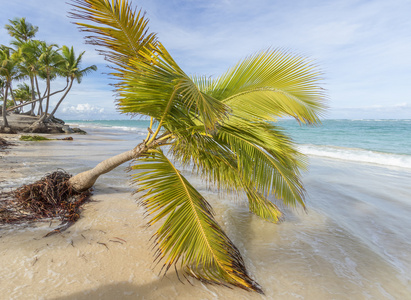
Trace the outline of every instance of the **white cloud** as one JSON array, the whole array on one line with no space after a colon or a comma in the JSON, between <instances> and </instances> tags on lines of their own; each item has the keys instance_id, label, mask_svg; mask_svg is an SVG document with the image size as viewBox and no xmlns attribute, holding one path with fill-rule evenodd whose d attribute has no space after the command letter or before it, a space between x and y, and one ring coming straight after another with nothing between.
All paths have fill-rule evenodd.
<instances>
[{"instance_id":1,"label":"white cloud","mask_svg":"<svg viewBox=\"0 0 411 300\"><path fill-rule=\"evenodd\" d=\"M75 106L64 107L62 110L63 113L86 114L102 113L104 112L104 108L99 107L88 104L90 103L86 103L84 104L78 104Z\"/></svg>"}]
</instances>

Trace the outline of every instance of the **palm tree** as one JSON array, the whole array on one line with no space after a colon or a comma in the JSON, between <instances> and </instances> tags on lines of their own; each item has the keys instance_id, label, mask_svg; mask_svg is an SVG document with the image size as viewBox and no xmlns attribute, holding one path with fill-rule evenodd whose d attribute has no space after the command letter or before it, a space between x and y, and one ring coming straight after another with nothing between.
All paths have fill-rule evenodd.
<instances>
[{"instance_id":1,"label":"palm tree","mask_svg":"<svg viewBox=\"0 0 411 300\"><path fill-rule=\"evenodd\" d=\"M41 54L40 50L40 46L41 42L36 40L29 40L21 45L18 49L18 55L20 59L20 63L19 65L21 72L28 76L30 80L31 89L31 101L35 100L35 83L37 83L37 94L40 95L40 92L38 87L38 83L37 76L38 76L40 67L39 60ZM35 109L36 102L33 102L31 106L30 115L35 115L34 111Z\"/></svg>"},{"instance_id":2,"label":"palm tree","mask_svg":"<svg viewBox=\"0 0 411 300\"><path fill-rule=\"evenodd\" d=\"M4 80L0 77L0 100L3 100L5 85L5 84Z\"/></svg>"},{"instance_id":3,"label":"palm tree","mask_svg":"<svg viewBox=\"0 0 411 300\"><path fill-rule=\"evenodd\" d=\"M25 74L30 80L32 95L31 100L25 103L24 105L33 104L29 114L34 115L35 103L39 102L38 116L43 113L42 104L43 99L47 98L60 93L66 91L69 85L69 79L67 82L66 86L60 90L48 93L47 87L42 94L39 85L39 78L46 80L46 85L48 88L47 81L47 67L41 65L42 61L41 59L43 54L44 49L47 49L47 45L43 42L36 40L30 40L20 46L17 53L19 60L19 66L21 73ZM49 81L56 77L58 75L66 77L68 71L64 71L67 73L62 73L64 69L63 66L67 64L65 60L64 56L55 55L57 58L57 63L48 69L53 71ZM76 68L73 68L72 72L77 72ZM35 93L39 98L35 100ZM87 71L83 75L87 74L88 70L86 67ZM59 50L53 49L54 52ZM56 45L52 46L56 48ZM77 63L81 63L81 60ZM18 105L19 108L22 105Z\"/></svg>"},{"instance_id":4,"label":"palm tree","mask_svg":"<svg viewBox=\"0 0 411 300\"><path fill-rule=\"evenodd\" d=\"M28 21L27 23L25 18L14 18L13 20L9 20L10 24L5 25L5 29L8 31L9 35L15 38L15 41L12 42L13 45L19 46L24 43L28 41L34 37L38 30L38 26L34 26L30 23Z\"/></svg>"},{"instance_id":5,"label":"palm tree","mask_svg":"<svg viewBox=\"0 0 411 300\"><path fill-rule=\"evenodd\" d=\"M27 83L23 83L17 85L18 88L13 91L13 93L15 100L20 102L20 104L32 100L33 94L35 98L37 94Z\"/></svg>"},{"instance_id":6,"label":"palm tree","mask_svg":"<svg viewBox=\"0 0 411 300\"><path fill-rule=\"evenodd\" d=\"M154 34L148 31L148 22L143 13L132 8L127 0L72 0L73 10L70 16L82 20L78 24L84 31L89 32L88 42L97 46L108 61L114 65L112 74L116 78L117 106L122 113L145 115L152 119L146 138L133 149L101 162L95 168L72 177L69 182L76 190L84 190L92 186L100 175L108 172L126 161L133 160L132 170L136 171L133 178L143 195L140 200L150 214L149 225L162 221L161 225L155 234L156 260L164 262L164 273L173 265L180 264L184 273L205 282L235 286L251 291L262 292L261 287L248 274L241 254L216 221L211 207L201 194L195 189L176 167L174 162L192 166L202 176L219 188L243 192L247 195L250 211L267 221L276 222L282 214L270 199L274 197L288 205L304 205L304 190L300 178L300 168L304 166L304 159L292 142L275 123L281 117L290 116L303 124L317 124L324 109L324 96L319 84L321 75L316 66L302 57L277 50L267 50L248 57L216 79L205 77L189 77L180 68ZM168 147L168 156L163 151L164 145Z\"/></svg>"},{"instance_id":7,"label":"palm tree","mask_svg":"<svg viewBox=\"0 0 411 300\"><path fill-rule=\"evenodd\" d=\"M10 36L16 38L10 43L18 48L15 52L19 52L20 56L20 61L21 71L27 75L30 79L33 92L34 88L33 74L35 71L34 66L37 61L38 57L32 56L36 49L33 47L37 43L30 43L35 36L38 30L38 26L33 26L31 23L27 22L25 18L15 18L12 20L8 19L10 24L6 24L5 28L8 32ZM30 113L32 115L34 115L35 103L33 103ZM33 93L32 95L32 100L34 100ZM21 51L23 47L24 51Z\"/></svg>"},{"instance_id":8,"label":"palm tree","mask_svg":"<svg viewBox=\"0 0 411 300\"><path fill-rule=\"evenodd\" d=\"M66 46L61 47L63 62L60 67L58 71L59 75L66 77L68 87L63 95L56 105L54 109L49 116L48 119L52 118L60 105L65 98L69 91L71 90L74 80L76 80L78 84L80 84L84 76L92 72L97 70L97 66L94 65L81 69L81 64L82 58L85 52L84 50L77 58L76 56L73 47L69 48Z\"/></svg>"},{"instance_id":9,"label":"palm tree","mask_svg":"<svg viewBox=\"0 0 411 300\"><path fill-rule=\"evenodd\" d=\"M63 63L63 58L59 53L56 44L47 44L45 41L40 43L41 54L39 58L40 69L40 74L46 81L46 89L47 95L46 102L46 106L43 114L38 121L39 125L40 124L44 123L48 115L48 111L49 107L51 92L51 85L50 87L51 80L55 79L58 74L58 70Z\"/></svg>"},{"instance_id":10,"label":"palm tree","mask_svg":"<svg viewBox=\"0 0 411 300\"><path fill-rule=\"evenodd\" d=\"M1 45L0 48L0 75L3 79L4 84L5 88L3 98L3 105L2 109L3 125L5 127L9 127L6 116L7 112L7 99L9 90L15 106L16 106L16 102L14 98L12 86L12 82L15 80L19 80L25 77L23 73L19 72L18 64L18 60L16 56L17 55L13 55L13 50L7 46Z\"/></svg>"}]
</instances>

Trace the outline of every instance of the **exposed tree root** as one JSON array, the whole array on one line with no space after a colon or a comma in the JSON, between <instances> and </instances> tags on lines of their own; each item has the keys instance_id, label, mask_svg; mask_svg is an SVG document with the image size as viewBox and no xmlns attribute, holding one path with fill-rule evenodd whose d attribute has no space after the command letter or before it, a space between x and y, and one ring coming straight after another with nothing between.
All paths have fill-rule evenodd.
<instances>
[{"instance_id":1,"label":"exposed tree root","mask_svg":"<svg viewBox=\"0 0 411 300\"><path fill-rule=\"evenodd\" d=\"M62 221L58 228L46 235L48 236L55 233L64 231L77 221L80 216L80 209L83 204L90 199L91 193L90 189L80 193L71 188L69 181L71 175L63 171L57 171L47 175L38 181L32 184L20 187L13 191L0 193L0 224L17 224L27 222L39 221L43 219L51 219L58 218Z\"/></svg>"}]
</instances>

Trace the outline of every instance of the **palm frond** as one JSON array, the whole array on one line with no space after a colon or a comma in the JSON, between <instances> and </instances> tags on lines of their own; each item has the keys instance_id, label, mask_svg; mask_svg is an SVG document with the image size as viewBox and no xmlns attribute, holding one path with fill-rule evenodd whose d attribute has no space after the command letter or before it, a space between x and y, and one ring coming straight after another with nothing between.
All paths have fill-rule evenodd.
<instances>
[{"instance_id":1,"label":"palm frond","mask_svg":"<svg viewBox=\"0 0 411 300\"><path fill-rule=\"evenodd\" d=\"M258 193L252 186L246 187L246 192L249 204L249 208L251 212L252 212L261 218L265 220L273 223L277 223L281 218L282 214L278 207L275 205L260 193Z\"/></svg>"},{"instance_id":2,"label":"palm frond","mask_svg":"<svg viewBox=\"0 0 411 300\"><path fill-rule=\"evenodd\" d=\"M141 171L133 175L134 180L139 186L141 191L145 193L141 199L142 203L152 217L148 224L153 224L161 220L165 221L155 233L155 243L158 247L157 254L157 260L165 260L164 264L165 272L180 261L185 273L205 282L223 285L229 284L237 287L262 293L260 286L248 276L241 254L214 219L212 210L209 204L193 186L189 183L160 150L152 150L150 154L139 160L131 169Z\"/></svg>"},{"instance_id":3,"label":"palm frond","mask_svg":"<svg viewBox=\"0 0 411 300\"><path fill-rule=\"evenodd\" d=\"M294 206L298 203L304 207L304 190L299 179L299 169L304 167L303 159L293 147L292 143L286 138L280 130L269 124L264 123L258 124L245 121L236 123L230 118L227 123L231 123L222 125L214 136L210 135L203 131L201 126L188 127L179 131L174 132L174 139L170 149L173 156L185 167L190 167L207 181L215 185L218 189L233 192L245 192L247 196L250 210L258 216L269 222L278 222L282 214L276 205L266 198L271 194L288 205Z\"/></svg>"},{"instance_id":4,"label":"palm frond","mask_svg":"<svg viewBox=\"0 0 411 300\"><path fill-rule=\"evenodd\" d=\"M141 10L133 9L130 4L126 1L94 0L72 0L72 4L74 8L70 14L72 18L89 21L92 23L84 23L80 22L76 23L82 30L91 34L87 39L88 43L102 47L104 50L100 50L107 60L121 68L127 68L130 58L137 57L142 58L142 52L152 53L153 49L157 43L157 38L155 34L148 31L148 20L145 15Z\"/></svg>"},{"instance_id":5,"label":"palm frond","mask_svg":"<svg viewBox=\"0 0 411 300\"><path fill-rule=\"evenodd\" d=\"M200 134L189 129L187 130L192 132L190 134L179 132L175 134L176 138L171 146L170 151L175 159L176 159L185 167L192 167L194 171L208 182L213 184L220 190L240 193L239 192L244 191L247 197L250 211L254 213L261 218L267 221L275 223L279 221L282 214L278 207L257 191L253 183L241 175L243 174L238 168L238 162L234 153L226 146L219 144L210 136L206 134Z\"/></svg>"},{"instance_id":6,"label":"palm frond","mask_svg":"<svg viewBox=\"0 0 411 300\"><path fill-rule=\"evenodd\" d=\"M268 50L249 57L240 62L236 66L229 70L223 75L209 84L205 89L208 94L222 101L234 110L245 111L263 118L281 117L287 115L291 116L304 123L314 124L319 122L319 115L324 112L325 107L323 90L319 87L321 73L313 63L300 56L294 55L278 50Z\"/></svg>"},{"instance_id":7,"label":"palm frond","mask_svg":"<svg viewBox=\"0 0 411 300\"><path fill-rule=\"evenodd\" d=\"M304 189L299 177L300 173L300 169L305 167L305 161L304 156L297 151L290 140L275 125L265 122L252 122L242 119L231 117L228 123L221 126L217 134L216 139L219 143L227 146L235 153L238 166L238 172L245 182L252 182L258 192L266 197L271 194L275 195L277 199L281 199L285 204L294 206L298 203L304 206Z\"/></svg>"},{"instance_id":8,"label":"palm frond","mask_svg":"<svg viewBox=\"0 0 411 300\"><path fill-rule=\"evenodd\" d=\"M183 167L188 168L192 167L193 171L202 177L208 182L213 184L220 190L235 192L242 189L243 184L239 176L236 157L228 146L218 143L213 136L204 131L203 127L199 125L194 125L179 129L173 132L174 138L169 150L172 155Z\"/></svg>"}]
</instances>

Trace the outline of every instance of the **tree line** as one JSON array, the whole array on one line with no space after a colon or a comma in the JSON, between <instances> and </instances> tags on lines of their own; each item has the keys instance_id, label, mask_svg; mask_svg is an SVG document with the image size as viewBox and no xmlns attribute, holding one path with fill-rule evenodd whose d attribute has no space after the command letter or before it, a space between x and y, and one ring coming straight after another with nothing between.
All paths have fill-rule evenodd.
<instances>
[{"instance_id":1,"label":"tree line","mask_svg":"<svg viewBox=\"0 0 411 300\"><path fill-rule=\"evenodd\" d=\"M81 66L84 50L77 57L73 47L64 46L60 47L58 45L35 39L35 36L38 31L38 27L31 24L24 18L13 18L5 27L12 39L9 46L0 44L0 99L2 103L2 107L1 111L4 127L9 127L7 119L7 112L13 111L39 117L38 123L44 124L51 120L71 89L74 82L81 83L83 77L93 71L97 71L97 67L93 65L83 68ZM65 88L58 90L52 90L52 81L58 78L62 78L66 81ZM50 111L50 97L58 94L60 98L52 111ZM42 91L39 82L44 82ZM29 109L24 110L28 105Z\"/></svg>"}]
</instances>

